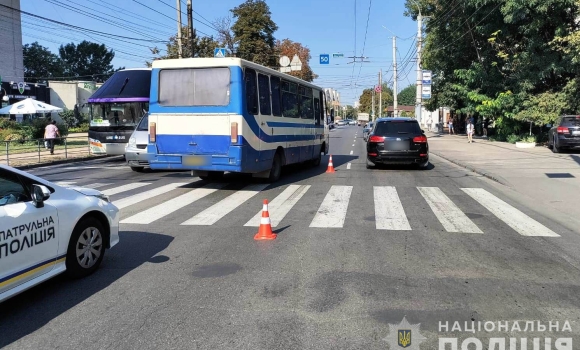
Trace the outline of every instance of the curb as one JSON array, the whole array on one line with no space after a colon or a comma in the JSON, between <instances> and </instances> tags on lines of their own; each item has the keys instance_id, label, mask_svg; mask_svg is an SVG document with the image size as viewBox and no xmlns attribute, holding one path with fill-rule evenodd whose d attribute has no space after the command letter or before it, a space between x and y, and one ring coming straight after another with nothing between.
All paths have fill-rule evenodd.
<instances>
[{"instance_id":1,"label":"curb","mask_svg":"<svg viewBox=\"0 0 580 350\"><path fill-rule=\"evenodd\" d=\"M479 170L473 167L454 160L437 153L431 151L431 153L452 163L466 169L471 171L479 175L483 176L500 184L509 187L509 185L499 178L493 175Z\"/></svg>"},{"instance_id":2,"label":"curb","mask_svg":"<svg viewBox=\"0 0 580 350\"><path fill-rule=\"evenodd\" d=\"M55 165L65 164L84 161L101 159L111 157L115 157L117 156L105 155L100 156L92 156L73 158L43 163L37 163L26 165L13 167L20 170L32 169L35 168L50 166Z\"/></svg>"}]
</instances>

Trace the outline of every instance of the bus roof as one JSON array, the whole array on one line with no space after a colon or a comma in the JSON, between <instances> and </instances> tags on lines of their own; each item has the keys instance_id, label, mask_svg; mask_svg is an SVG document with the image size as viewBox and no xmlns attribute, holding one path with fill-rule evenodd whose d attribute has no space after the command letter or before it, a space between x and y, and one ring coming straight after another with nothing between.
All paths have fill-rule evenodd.
<instances>
[{"instance_id":1,"label":"bus roof","mask_svg":"<svg viewBox=\"0 0 580 350\"><path fill-rule=\"evenodd\" d=\"M151 79L151 68L144 68L142 69L128 69L117 71L88 99L88 103L119 102L149 102Z\"/></svg>"},{"instance_id":2,"label":"bus roof","mask_svg":"<svg viewBox=\"0 0 580 350\"><path fill-rule=\"evenodd\" d=\"M256 63L239 58L231 57L227 57L223 58L196 58L172 59L154 60L151 67L155 69L178 68L211 67L229 67L233 66L244 67L249 67L258 70L262 72L284 77L286 79L317 89L323 90L323 88L303 80Z\"/></svg>"}]
</instances>

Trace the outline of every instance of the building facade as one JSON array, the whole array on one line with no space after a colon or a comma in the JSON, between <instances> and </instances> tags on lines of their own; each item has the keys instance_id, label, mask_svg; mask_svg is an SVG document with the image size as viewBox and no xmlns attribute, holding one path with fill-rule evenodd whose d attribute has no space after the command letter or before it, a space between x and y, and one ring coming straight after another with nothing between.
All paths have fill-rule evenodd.
<instances>
[{"instance_id":1,"label":"building facade","mask_svg":"<svg viewBox=\"0 0 580 350\"><path fill-rule=\"evenodd\" d=\"M77 106L79 113L89 114L89 106L87 101L102 84L103 83L97 83L90 81L49 81L48 84L50 92L50 104L65 109L74 110L75 105Z\"/></svg>"}]
</instances>

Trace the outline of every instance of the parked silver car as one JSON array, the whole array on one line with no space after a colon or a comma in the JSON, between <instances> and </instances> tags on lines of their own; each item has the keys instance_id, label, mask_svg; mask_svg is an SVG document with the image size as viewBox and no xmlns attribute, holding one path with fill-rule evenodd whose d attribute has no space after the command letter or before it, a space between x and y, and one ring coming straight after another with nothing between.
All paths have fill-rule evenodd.
<instances>
[{"instance_id":1,"label":"parked silver car","mask_svg":"<svg viewBox=\"0 0 580 350\"><path fill-rule=\"evenodd\" d=\"M368 139L368 137L374 125L374 122L370 122L366 124L363 129L363 137L364 141L367 141Z\"/></svg>"},{"instance_id":2,"label":"parked silver car","mask_svg":"<svg viewBox=\"0 0 580 350\"><path fill-rule=\"evenodd\" d=\"M149 167L147 156L148 132L148 115L145 114L137 126L130 138L125 151L125 159L133 171L141 172L147 167Z\"/></svg>"}]
</instances>

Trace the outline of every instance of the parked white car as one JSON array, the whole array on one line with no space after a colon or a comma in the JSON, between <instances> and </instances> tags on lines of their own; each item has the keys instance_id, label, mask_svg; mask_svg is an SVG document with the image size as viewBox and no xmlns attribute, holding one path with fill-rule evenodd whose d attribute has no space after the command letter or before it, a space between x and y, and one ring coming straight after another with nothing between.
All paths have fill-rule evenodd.
<instances>
[{"instance_id":1,"label":"parked white car","mask_svg":"<svg viewBox=\"0 0 580 350\"><path fill-rule=\"evenodd\" d=\"M111 248L119 242L119 209L108 201L108 197L96 190L87 188L63 187L11 167L0 165L0 302L7 299L65 271L72 278L84 277L94 272L102 262L106 248Z\"/></svg>"},{"instance_id":2,"label":"parked white car","mask_svg":"<svg viewBox=\"0 0 580 350\"><path fill-rule=\"evenodd\" d=\"M149 135L148 132L148 114L145 114L140 121L130 138L125 150L125 160L132 170L138 172L142 172L147 167L149 167L149 162L147 156L147 147Z\"/></svg>"}]
</instances>

